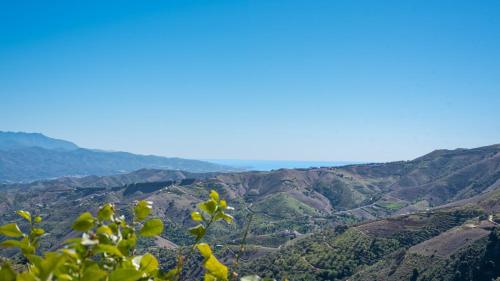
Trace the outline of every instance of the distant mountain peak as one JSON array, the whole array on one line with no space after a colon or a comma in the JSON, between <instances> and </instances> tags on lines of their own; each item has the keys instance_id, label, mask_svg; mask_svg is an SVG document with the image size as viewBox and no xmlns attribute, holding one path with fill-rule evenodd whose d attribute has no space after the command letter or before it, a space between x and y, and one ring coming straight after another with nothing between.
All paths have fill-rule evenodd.
<instances>
[{"instance_id":1,"label":"distant mountain peak","mask_svg":"<svg viewBox=\"0 0 500 281\"><path fill-rule=\"evenodd\" d=\"M13 132L0 132L0 182L22 182L66 176L109 175L129 172L143 168L150 168L174 170L181 170L191 172L212 172L233 171L238 170L228 166L203 161L179 158L172 158L149 155L139 155L126 152L112 152L94 149L88 149L82 148L71 142L63 140L51 138L39 133Z\"/></svg>"},{"instance_id":2,"label":"distant mountain peak","mask_svg":"<svg viewBox=\"0 0 500 281\"><path fill-rule=\"evenodd\" d=\"M6 150L4 151L22 149L32 147L38 147L46 149L55 150L60 150L64 151L75 150L79 148L76 144L65 140L57 139L48 137L40 133L14 132L4 131L0 131L0 150Z\"/></svg>"}]
</instances>

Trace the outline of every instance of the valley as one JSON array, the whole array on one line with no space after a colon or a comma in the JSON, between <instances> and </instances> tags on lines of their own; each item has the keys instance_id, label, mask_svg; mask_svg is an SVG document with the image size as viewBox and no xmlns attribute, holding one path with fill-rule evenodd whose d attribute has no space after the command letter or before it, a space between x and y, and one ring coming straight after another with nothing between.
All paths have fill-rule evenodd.
<instances>
[{"instance_id":1,"label":"valley","mask_svg":"<svg viewBox=\"0 0 500 281\"><path fill-rule=\"evenodd\" d=\"M208 242L222 246L217 250L226 253L227 259L231 259L231 249L238 247L250 214L252 218L242 270L247 273L257 273L279 279L287 277L291 280L433 280L433 274L446 267L448 277L440 280L468 280L455 278L457 269L463 276L477 273L460 267L459 261L464 256L472 258L470 253L475 251L474 261L479 268L487 267L487 261L499 259L498 254L490 249L498 247L496 221L500 216L500 144L473 149L438 150L411 161L299 169L282 169L265 172L199 173L146 169L114 176L67 177L58 179L0 186L0 224L16 220L14 210L23 209L44 217L43 226L49 234L44 237L43 249L56 249L62 241L77 234L67 230L77 216L87 210L96 211L103 203L112 202L125 215L130 214L133 203L138 200L153 201L155 215L165 221L165 229L160 238L141 246L165 258L173 256L177 248L189 245L194 241L185 230L193 225L189 215L197 204L206 198L210 189L216 190L234 209L235 223L230 225L215 225L206 238ZM500 276L496 269L480 270L485 277ZM2 254L16 259L13 252L2 250Z\"/></svg>"}]
</instances>

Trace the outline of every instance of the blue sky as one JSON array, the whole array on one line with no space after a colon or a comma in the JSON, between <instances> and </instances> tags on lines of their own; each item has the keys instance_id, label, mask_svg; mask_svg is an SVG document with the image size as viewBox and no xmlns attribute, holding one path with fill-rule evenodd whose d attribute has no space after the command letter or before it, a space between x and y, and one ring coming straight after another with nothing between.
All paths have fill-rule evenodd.
<instances>
[{"instance_id":1,"label":"blue sky","mask_svg":"<svg viewBox=\"0 0 500 281\"><path fill-rule=\"evenodd\" d=\"M129 151L139 153L206 159L251 159L375 161L410 159L438 148L475 147L500 142L500 1L271 1L191 1L178 1L2 1L0 5L0 130L40 132L55 137L71 140L84 147Z\"/></svg>"}]
</instances>

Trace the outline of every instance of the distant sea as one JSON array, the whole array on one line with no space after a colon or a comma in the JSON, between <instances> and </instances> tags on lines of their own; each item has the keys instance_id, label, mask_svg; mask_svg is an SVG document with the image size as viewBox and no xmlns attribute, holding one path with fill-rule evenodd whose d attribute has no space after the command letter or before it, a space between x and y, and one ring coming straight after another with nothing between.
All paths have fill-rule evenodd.
<instances>
[{"instance_id":1,"label":"distant sea","mask_svg":"<svg viewBox=\"0 0 500 281\"><path fill-rule=\"evenodd\" d=\"M222 159L208 159L207 161L214 163L230 166L246 170L265 171L275 170L284 168L288 169L299 168L324 167L335 167L353 164L361 164L361 162L337 161L297 161L275 160L244 160Z\"/></svg>"}]
</instances>

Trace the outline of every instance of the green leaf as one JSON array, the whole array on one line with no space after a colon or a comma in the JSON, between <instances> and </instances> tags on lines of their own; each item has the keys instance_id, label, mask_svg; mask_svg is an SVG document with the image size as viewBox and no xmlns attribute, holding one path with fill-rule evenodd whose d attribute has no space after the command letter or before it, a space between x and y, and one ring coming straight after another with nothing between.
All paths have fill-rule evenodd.
<instances>
[{"instance_id":1,"label":"green leaf","mask_svg":"<svg viewBox=\"0 0 500 281\"><path fill-rule=\"evenodd\" d=\"M128 239L124 239L119 242L118 247L121 252L127 255L133 250L136 244L137 240L136 236L134 234L132 237L131 235Z\"/></svg>"},{"instance_id":2,"label":"green leaf","mask_svg":"<svg viewBox=\"0 0 500 281\"><path fill-rule=\"evenodd\" d=\"M122 252L116 247L112 245L100 244L99 244L94 247L94 251L97 253L104 253L121 257L123 256Z\"/></svg>"},{"instance_id":3,"label":"green leaf","mask_svg":"<svg viewBox=\"0 0 500 281\"><path fill-rule=\"evenodd\" d=\"M73 279L73 277L68 274L66 274L56 273L55 276L56 276L58 281L72 281Z\"/></svg>"},{"instance_id":4,"label":"green leaf","mask_svg":"<svg viewBox=\"0 0 500 281\"><path fill-rule=\"evenodd\" d=\"M146 253L147 254L143 255L140 261L140 270L147 273L151 273L157 270L159 265L158 261L157 260L152 254Z\"/></svg>"},{"instance_id":5,"label":"green leaf","mask_svg":"<svg viewBox=\"0 0 500 281\"><path fill-rule=\"evenodd\" d=\"M206 243L200 243L196 245L196 246L200 253L203 257L208 258L212 255L212 252L209 245Z\"/></svg>"},{"instance_id":6,"label":"green leaf","mask_svg":"<svg viewBox=\"0 0 500 281\"><path fill-rule=\"evenodd\" d=\"M227 207L227 202L224 200L220 200L219 204L222 209L226 209Z\"/></svg>"},{"instance_id":7,"label":"green leaf","mask_svg":"<svg viewBox=\"0 0 500 281\"><path fill-rule=\"evenodd\" d=\"M35 250L34 247L29 244L29 241L22 239L24 240L6 240L0 243L0 247L9 248L19 248L25 254L29 254L34 253Z\"/></svg>"},{"instance_id":8,"label":"green leaf","mask_svg":"<svg viewBox=\"0 0 500 281\"><path fill-rule=\"evenodd\" d=\"M148 237L160 235L163 231L164 226L161 220L159 219L151 219L153 220L146 221L139 233L143 236Z\"/></svg>"},{"instance_id":9,"label":"green leaf","mask_svg":"<svg viewBox=\"0 0 500 281\"><path fill-rule=\"evenodd\" d=\"M213 221L218 221L222 219L223 219L224 215L224 213L222 212L217 212L213 218Z\"/></svg>"},{"instance_id":10,"label":"green leaf","mask_svg":"<svg viewBox=\"0 0 500 281\"><path fill-rule=\"evenodd\" d=\"M195 211L191 213L191 217L193 221L203 221L203 217L202 217L201 213Z\"/></svg>"},{"instance_id":11,"label":"green leaf","mask_svg":"<svg viewBox=\"0 0 500 281\"><path fill-rule=\"evenodd\" d=\"M32 218L31 220L31 214L29 212L21 210L17 210L19 211L16 211L16 215L17 214L28 221L31 222Z\"/></svg>"},{"instance_id":12,"label":"green leaf","mask_svg":"<svg viewBox=\"0 0 500 281\"><path fill-rule=\"evenodd\" d=\"M142 273L134 269L130 268L123 268L115 270L111 273L109 277L109 281L134 281L138 280L142 277Z\"/></svg>"},{"instance_id":13,"label":"green leaf","mask_svg":"<svg viewBox=\"0 0 500 281\"><path fill-rule=\"evenodd\" d=\"M203 281L218 281L219 279L213 275L207 272L206 272L204 276Z\"/></svg>"},{"instance_id":14,"label":"green leaf","mask_svg":"<svg viewBox=\"0 0 500 281\"><path fill-rule=\"evenodd\" d=\"M126 239L128 239L130 236L135 235L135 229L131 227L127 226L122 226L122 236Z\"/></svg>"},{"instance_id":15,"label":"green leaf","mask_svg":"<svg viewBox=\"0 0 500 281\"><path fill-rule=\"evenodd\" d=\"M178 268L174 268L165 273L160 272L160 277L165 280L177 280L177 278L176 278L179 274L179 270Z\"/></svg>"},{"instance_id":16,"label":"green leaf","mask_svg":"<svg viewBox=\"0 0 500 281\"><path fill-rule=\"evenodd\" d=\"M113 223L106 225L111 229L114 234L117 234L118 232L118 225L116 223Z\"/></svg>"},{"instance_id":17,"label":"green leaf","mask_svg":"<svg viewBox=\"0 0 500 281\"><path fill-rule=\"evenodd\" d=\"M37 216L34 218L34 222L36 223L40 223L42 221L42 217L41 216Z\"/></svg>"},{"instance_id":18,"label":"green leaf","mask_svg":"<svg viewBox=\"0 0 500 281\"><path fill-rule=\"evenodd\" d=\"M70 238L66 240L61 244L65 245L76 244L80 244L82 240L82 238Z\"/></svg>"},{"instance_id":19,"label":"green leaf","mask_svg":"<svg viewBox=\"0 0 500 281\"><path fill-rule=\"evenodd\" d=\"M204 236L205 234L205 227L202 225L200 224L194 227L190 228L189 227L189 232L198 238L200 238Z\"/></svg>"},{"instance_id":20,"label":"green leaf","mask_svg":"<svg viewBox=\"0 0 500 281\"><path fill-rule=\"evenodd\" d=\"M26 257L29 262L30 263L34 265L35 267L40 268L42 267L43 258L41 256L33 255L31 255L26 256Z\"/></svg>"},{"instance_id":21,"label":"green leaf","mask_svg":"<svg viewBox=\"0 0 500 281\"><path fill-rule=\"evenodd\" d=\"M40 236L44 234L46 232L43 229L39 228L34 228L31 230L31 234L34 236Z\"/></svg>"},{"instance_id":22,"label":"green leaf","mask_svg":"<svg viewBox=\"0 0 500 281\"><path fill-rule=\"evenodd\" d=\"M214 221L218 221L222 219L226 221L227 223L231 223L232 222L234 218L232 216L225 213L222 211L218 211L214 218Z\"/></svg>"},{"instance_id":23,"label":"green leaf","mask_svg":"<svg viewBox=\"0 0 500 281\"><path fill-rule=\"evenodd\" d=\"M0 226L0 234L5 236L12 237L19 237L23 235L23 234L17 225L18 224L12 223L11 224L7 224L2 226Z\"/></svg>"},{"instance_id":24,"label":"green leaf","mask_svg":"<svg viewBox=\"0 0 500 281\"><path fill-rule=\"evenodd\" d=\"M16 279L16 274L14 270L12 269L8 263L4 263L0 269L0 280L3 281L15 281Z\"/></svg>"},{"instance_id":25,"label":"green leaf","mask_svg":"<svg viewBox=\"0 0 500 281\"><path fill-rule=\"evenodd\" d=\"M223 218L227 223L231 223L234 219L232 216L227 214L223 213Z\"/></svg>"},{"instance_id":26,"label":"green leaf","mask_svg":"<svg viewBox=\"0 0 500 281\"><path fill-rule=\"evenodd\" d=\"M94 264L86 268L81 279L81 281L98 281L103 279L107 276L107 272L104 271L100 269L98 265Z\"/></svg>"},{"instance_id":27,"label":"green leaf","mask_svg":"<svg viewBox=\"0 0 500 281\"><path fill-rule=\"evenodd\" d=\"M89 230L94 226L95 218L89 212L85 212L79 216L72 226L73 229L75 230L84 232Z\"/></svg>"},{"instance_id":28,"label":"green leaf","mask_svg":"<svg viewBox=\"0 0 500 281\"><path fill-rule=\"evenodd\" d=\"M138 202L134 208L134 210L135 218L140 221L144 220L150 213L152 209L152 204L154 204L150 201L148 201L142 200Z\"/></svg>"},{"instance_id":29,"label":"green leaf","mask_svg":"<svg viewBox=\"0 0 500 281\"><path fill-rule=\"evenodd\" d=\"M206 212L211 215L214 213L217 207L217 203L213 200L210 200L203 202L198 205L198 208Z\"/></svg>"},{"instance_id":30,"label":"green leaf","mask_svg":"<svg viewBox=\"0 0 500 281\"><path fill-rule=\"evenodd\" d=\"M55 252L47 252L44 257L38 264L39 264L38 269L40 270L39 274L38 274L41 280L50 280L52 275L56 272L60 265L64 263L65 259L65 256Z\"/></svg>"},{"instance_id":31,"label":"green leaf","mask_svg":"<svg viewBox=\"0 0 500 281\"><path fill-rule=\"evenodd\" d=\"M219 201L219 195L215 190L211 190L210 195L209 195L211 199L217 202Z\"/></svg>"},{"instance_id":32,"label":"green leaf","mask_svg":"<svg viewBox=\"0 0 500 281\"><path fill-rule=\"evenodd\" d=\"M96 230L96 234L105 234L112 235L113 233L113 232L110 227L106 226L107 225L103 225L99 227Z\"/></svg>"},{"instance_id":33,"label":"green leaf","mask_svg":"<svg viewBox=\"0 0 500 281\"><path fill-rule=\"evenodd\" d=\"M114 208L112 204L108 203L107 203L99 209L97 216L99 220L103 221L106 220L110 221L114 213Z\"/></svg>"},{"instance_id":34,"label":"green leaf","mask_svg":"<svg viewBox=\"0 0 500 281\"><path fill-rule=\"evenodd\" d=\"M65 255L68 257L73 259L77 259L78 257L78 255L74 249L69 249L65 248L67 249L61 249L60 251Z\"/></svg>"},{"instance_id":35,"label":"green leaf","mask_svg":"<svg viewBox=\"0 0 500 281\"><path fill-rule=\"evenodd\" d=\"M33 272L24 272L17 275L16 281L37 281L40 279L35 278L35 277Z\"/></svg>"},{"instance_id":36,"label":"green leaf","mask_svg":"<svg viewBox=\"0 0 500 281\"><path fill-rule=\"evenodd\" d=\"M205 268L210 274L215 276L216 277L221 280L228 280L228 269L225 265L218 261L216 257L213 255L211 255L207 258L206 258L203 264Z\"/></svg>"}]
</instances>

